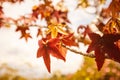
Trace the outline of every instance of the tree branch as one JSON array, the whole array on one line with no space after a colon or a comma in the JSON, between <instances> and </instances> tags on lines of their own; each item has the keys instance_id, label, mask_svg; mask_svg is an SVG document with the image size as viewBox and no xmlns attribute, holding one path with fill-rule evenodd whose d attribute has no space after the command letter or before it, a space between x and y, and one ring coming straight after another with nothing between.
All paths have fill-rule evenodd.
<instances>
[{"instance_id":1,"label":"tree branch","mask_svg":"<svg viewBox=\"0 0 120 80\"><path fill-rule=\"evenodd\" d=\"M78 54L88 57L93 58L95 58L95 55L93 54L88 53L84 53L75 49L72 48L68 46L66 46L63 44L61 45L70 51L75 53ZM105 54L105 58L108 59L110 59L108 55Z\"/></svg>"},{"instance_id":2,"label":"tree branch","mask_svg":"<svg viewBox=\"0 0 120 80\"><path fill-rule=\"evenodd\" d=\"M94 54L90 54L86 53L86 54L79 51L77 51L77 50L67 46L63 45L61 45L70 51L78 54L92 58L95 58L95 55Z\"/></svg>"}]
</instances>

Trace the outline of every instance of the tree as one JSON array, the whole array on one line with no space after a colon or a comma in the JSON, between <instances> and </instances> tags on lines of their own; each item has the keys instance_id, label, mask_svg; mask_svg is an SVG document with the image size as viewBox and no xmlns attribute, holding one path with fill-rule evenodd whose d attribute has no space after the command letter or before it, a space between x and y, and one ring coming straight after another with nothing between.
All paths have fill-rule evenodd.
<instances>
[{"instance_id":1,"label":"tree","mask_svg":"<svg viewBox=\"0 0 120 80\"><path fill-rule=\"evenodd\" d=\"M32 37L29 32L29 28L32 27L37 27L38 31L36 33L36 37L41 38L38 42L39 47L37 51L37 58L42 57L43 57L44 62L49 73L50 71L51 73L50 63L51 63L50 59L50 55L57 58L65 61L66 59L67 50L69 50L77 54L78 54L92 58L95 58L97 65L99 71L102 67L104 63L105 59L110 59L120 63L120 12L119 14L120 10L119 4L120 6L120 0L112 0L108 6L107 8L102 7L101 9L100 6L105 4L106 0L92 0L93 4L88 0L78 0L76 5L77 5L76 9L85 8L87 8L91 6L95 8L97 10L93 13L89 13L91 14L95 14L99 17L96 18L97 22L92 22L96 27L98 29L99 33L93 31L93 29L90 24L86 25L82 25L78 26L77 31L75 32L70 28L69 24L71 24L67 16L67 15L69 11L64 5L64 0L61 0L57 5L53 5L51 0L39 0L39 4L38 5L34 5L32 9L32 13L31 13L27 15L20 16L18 19L14 19L10 17L5 16L3 8L3 4L4 2L8 2L13 4L17 2L21 4L24 3L24 0L1 0L0 3L0 28L5 27L12 27L12 25L16 25L16 32L20 31L21 34L20 39L23 38L28 42L28 38L32 38ZM86 52L87 53L82 53L82 52L75 49L72 46L79 48L79 43L82 43L89 46ZM37 24L36 22L45 18L46 26L42 26ZM73 34L77 32L77 35Z\"/></svg>"}]
</instances>

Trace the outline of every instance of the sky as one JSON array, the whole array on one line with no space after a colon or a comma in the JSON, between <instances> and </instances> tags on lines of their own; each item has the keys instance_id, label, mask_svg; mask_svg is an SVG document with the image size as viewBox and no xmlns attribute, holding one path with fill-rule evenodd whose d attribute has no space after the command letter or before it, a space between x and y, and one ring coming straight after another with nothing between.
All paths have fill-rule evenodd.
<instances>
[{"instance_id":1,"label":"sky","mask_svg":"<svg viewBox=\"0 0 120 80\"><path fill-rule=\"evenodd\" d=\"M20 35L20 33L19 32L15 32L15 26L10 27L12 28L1 28L0 31L0 65L2 65L4 63L8 64L9 66L18 70L19 71L18 75L19 74L26 77L31 75L31 77L42 77L49 76L52 74L54 74L54 72L59 71L63 74L67 74L76 72L80 67L83 63L84 60L82 55L76 54L69 51L68 52L66 60L66 62L57 59L52 57L51 64L51 74L48 73L46 68L45 66L42 58L36 58L36 54L38 47L38 38L36 38L36 29L34 28L31 29L31 33L33 37L33 39L29 39L27 43L26 42L24 39L19 39ZM88 14L83 10L79 10L75 9L76 5L73 5L77 3L76 2L75 0L65 0L66 2L66 4L65 5L69 7L70 13L69 11L68 18L70 19L71 23L71 25L70 25L73 30L76 31L77 27L81 24L88 24L92 21L91 20L95 18L95 16L90 14ZM5 15L8 16L15 18L18 18L19 15L23 15L31 12L30 8L31 9L33 5L38 4L37 0L25 0L27 1L23 4L19 5L20 4L14 5L6 3L4 5L5 9L4 7ZM82 46L80 47L82 51L85 51L85 48ZM57 2L57 0L54 0L54 4L58 3ZM0 73L1 75L3 71L0 71ZM44 24L44 22L41 22L41 24Z\"/></svg>"}]
</instances>

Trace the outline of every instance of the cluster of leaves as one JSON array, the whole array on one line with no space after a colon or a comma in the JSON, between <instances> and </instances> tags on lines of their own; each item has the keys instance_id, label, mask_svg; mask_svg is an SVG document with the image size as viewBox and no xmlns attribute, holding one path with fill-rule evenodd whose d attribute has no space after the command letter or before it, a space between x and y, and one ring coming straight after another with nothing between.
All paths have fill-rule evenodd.
<instances>
[{"instance_id":1,"label":"cluster of leaves","mask_svg":"<svg viewBox=\"0 0 120 80\"><path fill-rule=\"evenodd\" d=\"M101 31L103 35L101 37L99 34L93 33L88 33L89 36L92 41L92 42L89 46L88 50L86 51L89 52L93 51L95 52L95 56L98 68L98 70L100 70L103 64L106 57L105 56L106 54L108 58L114 60L118 62L120 62L120 46L119 48L120 44L119 46L120 32L120 25L119 21L120 22L119 18L120 6L119 8L120 2L120 0L112 0L112 1L109 6L106 10L105 12L104 10L104 14L107 14L107 16L109 15L109 17L107 17L104 15L104 16L101 15L102 18L103 16L103 20L104 22L104 19L108 19L107 23L100 23L100 25L97 25L98 29L101 30ZM102 24L104 25L101 25Z\"/></svg>"},{"instance_id":2,"label":"cluster of leaves","mask_svg":"<svg viewBox=\"0 0 120 80\"><path fill-rule=\"evenodd\" d=\"M38 26L38 31L36 37L41 36L41 39L39 41L39 48L37 52L37 57L39 57L43 56L44 61L47 68L50 73L50 54L55 57L59 59L65 60L67 49L62 46L63 44L69 46L77 46L79 45L75 42L75 38L73 32L69 32L69 31L66 24L71 22L67 19L67 13L68 13L67 9L62 6L63 5L63 1L61 1L55 6L52 5L52 1L48 0L44 0L39 2L41 3L38 5L33 6L32 11L32 13L28 15L22 16L19 17L21 18L15 19L4 16L3 6L0 7L1 23L0 27L7 26L4 24L8 24L10 27L12 22L12 24L16 25L16 30L14 31L19 32L17 31L21 32L20 40L21 38L25 38L26 41L28 41L28 38L32 38L32 36L30 34L30 27ZM45 26L37 25L36 22L44 19L45 19L47 26ZM44 33L43 31L44 28ZM9 23L10 21L11 23ZM72 43L69 43L70 42Z\"/></svg>"},{"instance_id":3,"label":"cluster of leaves","mask_svg":"<svg viewBox=\"0 0 120 80\"><path fill-rule=\"evenodd\" d=\"M119 15L120 9L119 4L120 6L120 0L112 0L108 8L105 9L103 8L100 14L101 14L100 17L102 18L102 22L99 18L98 21L100 22L96 23L96 27L98 28L101 33L102 34L98 34L94 32L92 32L92 29L91 31L88 25L87 28L83 26L82 25L78 27L78 32L79 30L79 29L84 28L85 28L85 32L84 30L83 34L85 38L86 34L88 35L91 41L92 41L87 50L88 53L91 53L89 52L94 51L95 56L95 60L97 64L98 70L100 70L103 65L106 58L108 58L118 62L120 62L120 46L119 48L120 44L119 46L120 32L120 24ZM104 21L107 20L107 21L105 24Z\"/></svg>"},{"instance_id":4,"label":"cluster of leaves","mask_svg":"<svg viewBox=\"0 0 120 80\"><path fill-rule=\"evenodd\" d=\"M34 5L32 9L32 13L27 15L21 16L17 19L13 19L5 16L4 13L2 5L3 2L10 2L14 3L15 2L20 2L24 0L3 0L1 1L0 10L0 27L6 26L7 27L11 25L11 23L15 25L16 25L16 32L20 30L21 34L20 38L25 38L26 41L28 41L28 38L32 38L29 31L31 30L28 28L36 26L38 27L37 38L39 35L41 39L38 42L39 47L37 53L37 57L43 57L44 62L49 73L50 71L51 73L50 63L51 63L50 59L50 55L52 55L52 56L62 60L65 61L67 52L68 49L76 53L80 53L80 54L84 55L83 53L75 51L70 48L66 47L67 46L72 47L70 46L75 46L79 48L78 44L81 42L89 45L88 50L85 52L89 53L85 55L93 58L94 57L97 64L98 70L100 70L103 65L106 58L108 59L108 58L118 62L120 62L120 37L120 9L119 4L120 6L120 0L112 0L110 4L106 9L102 9L100 13L100 11L96 12L97 16L99 12L99 16L97 24L96 22L95 24L101 34L98 34L91 30L90 26L88 24L87 26L81 25L78 27L77 32L79 36L75 37L74 34L68 25L70 22L68 19L67 15L69 11L68 10L64 5L64 0L61 0L57 5L53 5L52 1L50 0L44 0L40 1L40 4L36 5ZM93 0L95 5L90 4L89 1L90 0L79 0L77 8L82 7L86 8L90 6L94 6L96 9L97 10L100 4L106 3L104 2L107 0L97 0L99 1ZM37 21L43 20L44 19L45 21L47 26L42 26L37 24ZM88 36L91 41L91 43L88 42L87 37ZM91 56L91 52L94 51L93 55ZM81 33L81 29L84 29L83 33L82 31ZM107 21L106 23L103 21Z\"/></svg>"}]
</instances>

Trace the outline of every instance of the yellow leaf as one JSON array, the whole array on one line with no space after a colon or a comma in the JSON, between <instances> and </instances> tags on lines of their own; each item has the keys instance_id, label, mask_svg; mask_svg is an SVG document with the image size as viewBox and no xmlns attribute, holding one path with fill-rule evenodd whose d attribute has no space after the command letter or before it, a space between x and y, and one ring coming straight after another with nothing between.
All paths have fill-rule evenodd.
<instances>
[{"instance_id":1,"label":"yellow leaf","mask_svg":"<svg viewBox=\"0 0 120 80\"><path fill-rule=\"evenodd\" d=\"M56 28L57 27L53 27L51 31L51 34L52 38L56 38L58 34L58 32Z\"/></svg>"},{"instance_id":2,"label":"yellow leaf","mask_svg":"<svg viewBox=\"0 0 120 80\"><path fill-rule=\"evenodd\" d=\"M64 25L60 24L50 24L48 27L48 31L46 31L46 34L49 34L50 33L52 38L56 38L58 34L59 33L64 35L68 35L68 34L64 29Z\"/></svg>"},{"instance_id":3,"label":"yellow leaf","mask_svg":"<svg viewBox=\"0 0 120 80\"><path fill-rule=\"evenodd\" d=\"M58 26L57 29L59 33L66 35L68 35L68 34L65 30L64 31L62 26Z\"/></svg>"}]
</instances>

